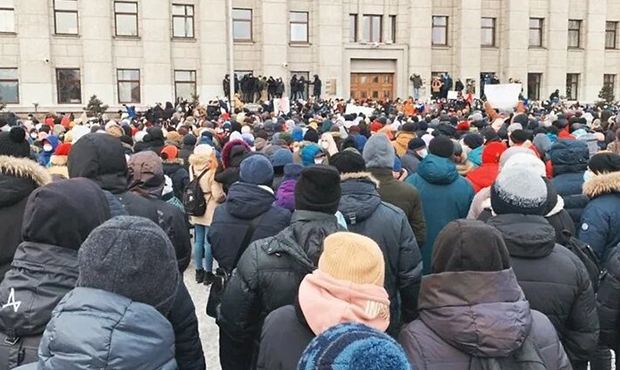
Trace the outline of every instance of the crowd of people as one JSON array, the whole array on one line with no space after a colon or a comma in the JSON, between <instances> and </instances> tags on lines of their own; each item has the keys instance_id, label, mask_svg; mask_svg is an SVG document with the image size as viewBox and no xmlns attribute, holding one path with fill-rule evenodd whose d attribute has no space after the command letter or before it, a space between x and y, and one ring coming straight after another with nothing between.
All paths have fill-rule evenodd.
<instances>
[{"instance_id":1,"label":"crowd of people","mask_svg":"<svg viewBox=\"0 0 620 370\"><path fill-rule=\"evenodd\" d=\"M200 334L194 303L182 275L190 267L195 270L195 283L207 285L208 304L199 311L214 318L219 328L219 358L223 370L268 369L612 369L612 351L620 350L620 106L567 105L561 101L518 103L512 111L499 111L486 102L468 100L423 102L412 97L403 102L353 101L374 112L370 115L346 113L347 101L311 99L293 101L288 113L275 113L268 102L254 109L229 107L223 100L215 112L183 103L136 112L131 107L118 118L48 114L44 117L0 119L0 321L0 369L206 369L205 358Z\"/></svg>"},{"instance_id":2,"label":"crowd of people","mask_svg":"<svg viewBox=\"0 0 620 370\"><path fill-rule=\"evenodd\" d=\"M282 98L285 92L285 84L281 77L275 78L272 76L267 77L262 75L255 77L251 71L240 78L236 73L234 76L234 89L238 99L246 103L266 102L275 98ZM300 99L304 100L313 97L318 99L321 95L322 89L322 82L318 75L314 75L313 80L308 80L302 75L298 77L297 74L293 74L289 83L289 91L291 99L297 100ZM226 97L230 97L230 76L228 73L222 82L224 95ZM308 91L311 84L312 90Z\"/></svg>"}]
</instances>

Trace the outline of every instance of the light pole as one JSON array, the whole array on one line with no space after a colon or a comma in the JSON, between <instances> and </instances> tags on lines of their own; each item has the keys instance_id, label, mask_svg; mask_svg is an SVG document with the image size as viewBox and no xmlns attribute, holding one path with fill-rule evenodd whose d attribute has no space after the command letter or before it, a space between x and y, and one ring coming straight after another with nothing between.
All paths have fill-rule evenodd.
<instances>
[{"instance_id":1,"label":"light pole","mask_svg":"<svg viewBox=\"0 0 620 370\"><path fill-rule=\"evenodd\" d=\"M231 113L233 110L233 97L235 93L235 86L234 63L234 47L233 24L233 4L232 0L227 0L228 24L228 58L229 80L229 102Z\"/></svg>"}]
</instances>

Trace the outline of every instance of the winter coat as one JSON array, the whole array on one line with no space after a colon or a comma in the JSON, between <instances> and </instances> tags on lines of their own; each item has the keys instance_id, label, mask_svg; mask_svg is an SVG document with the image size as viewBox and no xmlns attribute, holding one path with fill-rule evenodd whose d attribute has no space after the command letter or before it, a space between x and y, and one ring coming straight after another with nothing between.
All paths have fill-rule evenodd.
<instances>
[{"instance_id":1,"label":"winter coat","mask_svg":"<svg viewBox=\"0 0 620 370\"><path fill-rule=\"evenodd\" d=\"M489 143L484 149L482 153L482 164L477 168L472 170L467 174L467 178L472 185L476 193L483 189L491 186L497 177L499 172L499 160L502 153L506 150L506 146L502 143Z\"/></svg>"},{"instance_id":2,"label":"winter coat","mask_svg":"<svg viewBox=\"0 0 620 370\"><path fill-rule=\"evenodd\" d=\"M616 247L611 254L605 266L607 270L606 274L602 277L597 294L597 303L600 322L600 342L616 351L620 348L620 336L617 334L620 333L620 249Z\"/></svg>"},{"instance_id":3,"label":"winter coat","mask_svg":"<svg viewBox=\"0 0 620 370\"><path fill-rule=\"evenodd\" d=\"M539 312L530 309L512 269L502 271L482 272L473 271L447 272L425 276L422 281L419 306L420 310L420 318L407 326L401 333L399 340L411 362L417 369L426 370L466 370L471 369L470 364L474 358L506 358L522 348L526 338L533 342L535 349L522 349L523 356L532 355L532 350L537 352L547 369L572 369L556 333L548 318Z\"/></svg>"},{"instance_id":4,"label":"winter coat","mask_svg":"<svg viewBox=\"0 0 620 370\"><path fill-rule=\"evenodd\" d=\"M47 171L35 162L29 159L6 156L0 156L0 225L2 225L0 230L0 281L2 280L7 270L9 270L13 257L18 246L22 239L21 233L23 216L28 197L32 191L39 187L51 182L51 178Z\"/></svg>"},{"instance_id":5,"label":"winter coat","mask_svg":"<svg viewBox=\"0 0 620 370\"><path fill-rule=\"evenodd\" d=\"M432 250L435 239L443 227L453 220L466 217L475 193L470 183L459 175L453 162L449 159L430 154L421 162L415 175L407 178L406 183L415 187L419 192L421 197L424 216L428 226L427 238L422 247L424 274L430 273Z\"/></svg>"},{"instance_id":6,"label":"winter coat","mask_svg":"<svg viewBox=\"0 0 620 370\"><path fill-rule=\"evenodd\" d=\"M137 302L116 294L97 289L85 288L76 288L66 295L55 309L43 336L39 350L38 368L34 363L19 370L33 369L46 370L86 370L96 368L113 368L119 370L174 370L179 369L174 358L174 334L170 323L152 306Z\"/></svg>"},{"instance_id":7,"label":"winter coat","mask_svg":"<svg viewBox=\"0 0 620 370\"><path fill-rule=\"evenodd\" d=\"M287 180L284 180L280 185L277 191L275 204L278 206L288 210L292 212L295 208L295 189L297 181L296 179L291 179Z\"/></svg>"},{"instance_id":8,"label":"winter coat","mask_svg":"<svg viewBox=\"0 0 620 370\"><path fill-rule=\"evenodd\" d=\"M563 246L556 244L554 228L541 216L508 214L493 217L488 222L502 233L511 257L511 265L531 307L545 314L556 329L571 362L588 360L598 341L599 325L593 289L587 270L579 258Z\"/></svg>"},{"instance_id":9,"label":"winter coat","mask_svg":"<svg viewBox=\"0 0 620 370\"><path fill-rule=\"evenodd\" d=\"M276 235L252 243L242 256L234 272L222 297L217 323L224 334L238 344L233 348L220 348L220 354L223 368L245 369L250 366L252 356L256 349L253 343L259 337L263 321L268 314L279 307L294 303L299 285L305 275L314 271L323 247L322 242L328 235L341 230L335 216L316 212L304 211L296 211L292 216L291 225Z\"/></svg>"},{"instance_id":10,"label":"winter coat","mask_svg":"<svg viewBox=\"0 0 620 370\"><path fill-rule=\"evenodd\" d=\"M214 256L220 267L229 272L233 271L235 259L238 254L243 240L252 220L261 216L260 222L256 226L250 242L272 236L280 232L290 224L291 213L287 210L274 205L275 197L272 190L266 187L246 183L238 182L230 188L226 202L216 208L208 236Z\"/></svg>"},{"instance_id":11,"label":"winter coat","mask_svg":"<svg viewBox=\"0 0 620 370\"><path fill-rule=\"evenodd\" d=\"M191 297L183 281L184 280L180 280L176 295L175 301L171 310L168 314L167 318L173 328L175 339L175 357L180 370L206 370L205 360L200 337L195 307Z\"/></svg>"},{"instance_id":12,"label":"winter coat","mask_svg":"<svg viewBox=\"0 0 620 370\"><path fill-rule=\"evenodd\" d=\"M554 144L549 151L549 155L553 170L553 174L552 183L559 195L561 195L565 202L565 207L574 221L576 227L579 227L583 210L588 202L588 198L583 194L582 189L584 180L583 176L590 158L588 146L585 142L577 140L560 140Z\"/></svg>"},{"instance_id":13,"label":"winter coat","mask_svg":"<svg viewBox=\"0 0 620 370\"><path fill-rule=\"evenodd\" d=\"M209 169L202 177L200 180L200 186L204 194L205 200L207 202L206 213L202 216L191 216L191 224L205 225L207 226L212 223L212 219L216 208L225 198L224 190L221 183L217 182L215 179L215 169ZM190 163L190 181L201 174L207 167L210 159L207 156L192 154L189 159Z\"/></svg>"},{"instance_id":14,"label":"winter coat","mask_svg":"<svg viewBox=\"0 0 620 370\"><path fill-rule=\"evenodd\" d=\"M378 191L382 201L389 203L403 210L414 233L417 242L419 246L424 244L427 237L427 226L423 212L421 198L418 190L404 183L394 179L391 168L368 168L368 170L380 183Z\"/></svg>"},{"instance_id":15,"label":"winter coat","mask_svg":"<svg viewBox=\"0 0 620 370\"><path fill-rule=\"evenodd\" d=\"M406 150L408 151L401 157L401 163L403 168L406 169L409 174L410 175L414 174L417 170L417 168L421 162L421 158L420 158L416 155L415 151L410 150Z\"/></svg>"},{"instance_id":16,"label":"winter coat","mask_svg":"<svg viewBox=\"0 0 620 370\"><path fill-rule=\"evenodd\" d=\"M396 139L392 143L398 157L401 157L407 153L408 149L408 145L411 140L416 138L416 133L404 131L397 134Z\"/></svg>"},{"instance_id":17,"label":"winter coat","mask_svg":"<svg viewBox=\"0 0 620 370\"><path fill-rule=\"evenodd\" d=\"M189 173L185 167L182 159L177 159L173 160L164 160L163 165L164 174L168 176L172 180L174 195L176 197L179 199L183 199L183 193L185 189L190 181Z\"/></svg>"},{"instance_id":18,"label":"winter coat","mask_svg":"<svg viewBox=\"0 0 620 370\"><path fill-rule=\"evenodd\" d=\"M578 230L579 239L590 245L602 261L606 261L611 250L620 243L620 172L613 172L611 173L598 175L583 184L583 192L590 199L582 214L581 224Z\"/></svg>"},{"instance_id":19,"label":"winter coat","mask_svg":"<svg viewBox=\"0 0 620 370\"><path fill-rule=\"evenodd\" d=\"M396 337L402 323L412 321L417 315L417 307L418 293L422 272L422 262L419 248L407 219L403 211L397 207L382 201L377 190L378 182L368 172L343 174L341 186L342 192L339 209L345 218L348 230L369 237L377 243L383 252L385 263L385 287L390 299L390 327L387 331Z\"/></svg>"}]
</instances>

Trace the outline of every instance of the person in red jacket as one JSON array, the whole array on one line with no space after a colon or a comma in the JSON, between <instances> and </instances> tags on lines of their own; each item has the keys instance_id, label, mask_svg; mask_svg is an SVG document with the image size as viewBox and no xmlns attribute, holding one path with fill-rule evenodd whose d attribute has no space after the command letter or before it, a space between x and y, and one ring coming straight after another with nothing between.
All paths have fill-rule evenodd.
<instances>
[{"instance_id":1,"label":"person in red jacket","mask_svg":"<svg viewBox=\"0 0 620 370\"><path fill-rule=\"evenodd\" d=\"M482 162L481 166L468 173L467 178L473 186L475 192L477 193L481 190L492 185L498 175L499 169L499 160L502 154L507 148L505 144L501 142L491 142L484 147L482 154Z\"/></svg>"}]
</instances>

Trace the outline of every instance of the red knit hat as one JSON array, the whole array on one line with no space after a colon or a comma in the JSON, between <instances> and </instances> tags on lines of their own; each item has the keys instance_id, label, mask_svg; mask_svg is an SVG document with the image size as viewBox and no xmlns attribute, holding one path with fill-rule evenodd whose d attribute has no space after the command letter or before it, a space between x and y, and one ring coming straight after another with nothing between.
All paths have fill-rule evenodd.
<instances>
[{"instance_id":1,"label":"red knit hat","mask_svg":"<svg viewBox=\"0 0 620 370\"><path fill-rule=\"evenodd\" d=\"M72 147L73 146L69 143L62 143L58 145L54 153L54 155L59 156L67 156L70 154Z\"/></svg>"},{"instance_id":2,"label":"red knit hat","mask_svg":"<svg viewBox=\"0 0 620 370\"><path fill-rule=\"evenodd\" d=\"M172 159L176 159L178 155L178 149L176 146L170 145L166 145L161 151L162 158L171 160Z\"/></svg>"},{"instance_id":3,"label":"red knit hat","mask_svg":"<svg viewBox=\"0 0 620 370\"><path fill-rule=\"evenodd\" d=\"M383 128L383 125L378 121L376 120L371 123L370 128L371 132L377 132Z\"/></svg>"}]
</instances>

